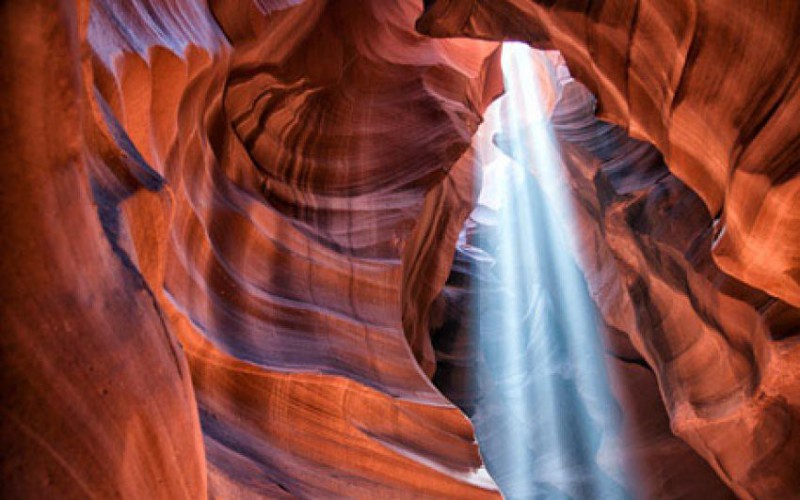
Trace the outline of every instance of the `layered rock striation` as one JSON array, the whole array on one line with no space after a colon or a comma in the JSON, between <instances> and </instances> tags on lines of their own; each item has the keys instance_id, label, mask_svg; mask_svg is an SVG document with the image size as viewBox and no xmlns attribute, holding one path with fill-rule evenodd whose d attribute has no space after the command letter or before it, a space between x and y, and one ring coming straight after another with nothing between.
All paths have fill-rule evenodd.
<instances>
[{"instance_id":1,"label":"layered rock striation","mask_svg":"<svg viewBox=\"0 0 800 500\"><path fill-rule=\"evenodd\" d=\"M1 3L3 101L0 183L2 310L2 493L13 496L189 498L362 496L497 497L500 492L483 467L469 420L431 382L469 412L475 398L463 363L452 369L454 341L443 326L442 296L459 232L475 201L474 167L483 161L470 144L487 107L502 91L498 40L514 39L561 50L571 70L598 98L567 79L554 84L552 118L572 181L586 280L606 324L611 364L620 373L619 400L630 420L634 457L651 479L641 494L725 496L727 492L691 450L668 434L666 415L642 406L663 399L673 432L686 441L737 494L744 497L783 497L797 491L799 387L797 377L800 292L797 203L797 26L800 7L792 3L653 2L461 2L398 0L211 0L202 3L171 0L32 0ZM708 489L689 489L686 477L702 480ZM596 121L594 108L622 129ZM663 153L630 139L627 134L652 142ZM432 39L425 34L489 39Z\"/></svg>"},{"instance_id":2,"label":"layered rock striation","mask_svg":"<svg viewBox=\"0 0 800 500\"><path fill-rule=\"evenodd\" d=\"M573 74L597 96L596 102L574 84L566 85L553 119L577 193L586 276L609 330L629 339L658 379L674 432L693 446L740 497L792 496L800 487L796 482L800 445L793 437L798 427L798 276L798 129L794 117L798 106L796 32L800 11L795 3L740 2L736 3L694 2L464 2L443 0L428 3L417 28L435 36L469 36L483 39L524 41L536 47L559 49ZM652 143L662 152L669 173L640 148L619 142L626 133ZM595 122L591 113L623 127L622 131Z\"/></svg>"},{"instance_id":3,"label":"layered rock striation","mask_svg":"<svg viewBox=\"0 0 800 500\"><path fill-rule=\"evenodd\" d=\"M429 381L435 362L428 334L428 308L447 277L456 237L473 201L471 140L485 107L500 91L497 43L429 40L413 31L422 6L413 1L357 2L241 2L97 1L74 3L65 1L10 2L3 5L5 89L4 154L3 210L11 224L5 226L3 324L3 441L14 454L3 464L4 491L21 497L48 491L64 498L94 496L185 498L250 496L411 495L464 498L497 495L496 487L483 470L469 422Z\"/></svg>"},{"instance_id":4,"label":"layered rock striation","mask_svg":"<svg viewBox=\"0 0 800 500\"><path fill-rule=\"evenodd\" d=\"M417 25L421 32L437 36L466 36L494 40L519 40L541 49L557 49L562 53L573 75L597 97L597 115L602 119L622 126L630 135L656 145L673 174L697 193L719 225L712 253L717 264L725 273L786 302L800 307L799 190L797 161L800 127L794 118L800 109L800 54L796 30L800 20L800 6L795 2L664 1L630 2L507 0L438 0L427 2L426 12Z\"/></svg>"},{"instance_id":5,"label":"layered rock striation","mask_svg":"<svg viewBox=\"0 0 800 500\"><path fill-rule=\"evenodd\" d=\"M632 486L637 496L678 498L727 497L726 488L709 477L711 469L700 463L697 456L671 436L669 429L692 446L740 498L790 496L798 490L795 473L800 445L793 437L797 426L797 334L800 310L724 273L710 256L717 225L698 196L668 171L659 152L650 145L629 138L622 129L594 117L595 99L586 88L570 77L558 55L539 53L533 63L548 69L539 72L546 95L555 95L551 121L568 177L578 238L576 253L604 325L607 361L623 416L625 466L633 475ZM483 362L474 347L468 348L457 304L464 308L469 281L485 282L482 258L475 258L469 235L479 247L482 234L492 229L479 214L468 226L466 247L440 300L451 305L437 346L441 351L442 369L435 380L449 396L467 410L483 404L492 407L490 390L468 392L453 382L452 371L478 373ZM511 156L523 130L495 135L495 142ZM663 397L666 412L657 405L648 407ZM492 387L489 380L472 387ZM477 271L465 271L467 260ZM500 101L500 108L514 104Z\"/></svg>"}]
</instances>

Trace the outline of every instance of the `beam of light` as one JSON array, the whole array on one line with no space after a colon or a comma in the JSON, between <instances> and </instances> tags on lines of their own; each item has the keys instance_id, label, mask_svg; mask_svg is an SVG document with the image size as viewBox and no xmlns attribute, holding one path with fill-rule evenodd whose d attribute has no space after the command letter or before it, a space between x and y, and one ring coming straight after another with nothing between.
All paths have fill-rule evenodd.
<instances>
[{"instance_id":1,"label":"beam of light","mask_svg":"<svg viewBox=\"0 0 800 500\"><path fill-rule=\"evenodd\" d=\"M523 44L506 43L502 51L506 90L495 125L506 154L484 169L485 190L479 203L494 214L493 228L479 245L494 258L489 272L479 272L475 323L478 327L480 356L486 363L478 377L492 382L483 401L478 403L473 420L486 464L507 499L546 498L627 498L625 473L607 455L614 449L619 411L610 393L596 321L595 309L573 254L575 225L567 183L558 150L549 127L534 66L536 54Z\"/></svg>"}]
</instances>

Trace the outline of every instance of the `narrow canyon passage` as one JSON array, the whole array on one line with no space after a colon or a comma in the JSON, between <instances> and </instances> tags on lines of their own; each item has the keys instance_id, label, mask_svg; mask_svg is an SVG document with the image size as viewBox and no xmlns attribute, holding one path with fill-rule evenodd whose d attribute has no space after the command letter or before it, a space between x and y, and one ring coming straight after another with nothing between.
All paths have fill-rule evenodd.
<instances>
[{"instance_id":1,"label":"narrow canyon passage","mask_svg":"<svg viewBox=\"0 0 800 500\"><path fill-rule=\"evenodd\" d=\"M6 0L0 7L0 498L191 499L327 498L750 500L800 498L800 119L800 1L779 0Z\"/></svg>"},{"instance_id":2,"label":"narrow canyon passage","mask_svg":"<svg viewBox=\"0 0 800 500\"><path fill-rule=\"evenodd\" d=\"M492 264L477 259L475 273L484 279L473 281L475 301L471 308L477 330L479 351L485 373L472 376L491 381L484 403L477 406L473 419L480 449L488 468L507 498L627 498L625 473L617 436L621 415L610 393L595 308L576 260L576 229L567 182L539 83L540 75L548 75L545 54L536 54L524 44L503 44L503 70L506 93L488 110L485 125L504 141L509 155L497 154L494 161L483 167L484 185L478 200L479 219L491 217L476 244ZM493 411L502 418L486 416ZM491 131L482 136L492 139Z\"/></svg>"}]
</instances>

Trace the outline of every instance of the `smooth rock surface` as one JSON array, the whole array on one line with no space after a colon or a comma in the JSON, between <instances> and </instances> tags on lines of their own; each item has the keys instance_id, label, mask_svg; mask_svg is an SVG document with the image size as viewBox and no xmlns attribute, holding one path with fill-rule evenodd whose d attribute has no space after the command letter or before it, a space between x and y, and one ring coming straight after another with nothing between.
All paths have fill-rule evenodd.
<instances>
[{"instance_id":1,"label":"smooth rock surface","mask_svg":"<svg viewBox=\"0 0 800 500\"><path fill-rule=\"evenodd\" d=\"M15 103L4 115L3 183L4 245L3 442L13 455L3 462L3 491L17 496L195 498L372 495L469 498L497 496L496 486L483 469L468 419L429 382L435 361L428 334L428 307L446 280L457 235L473 201L471 140L484 108L500 91L497 43L429 40L413 31L423 7L410 0L364 2L192 2L139 0L131 2L95 0L74 8L70 2L10 2L3 5L5 78L15 84L4 90L4 102ZM20 32L27 24L42 25L39 31Z\"/></svg>"},{"instance_id":2,"label":"smooth rock surface","mask_svg":"<svg viewBox=\"0 0 800 500\"><path fill-rule=\"evenodd\" d=\"M574 75L598 97L598 117L622 126L632 136L653 143L661 151L671 172L697 193L719 225L712 252L718 266L733 277L799 308L800 304L800 183L798 160L800 136L800 38L800 3L789 1L713 0L649 1L438 0L427 2L425 15L416 23L421 32L437 36L467 36L484 39L524 41L537 48L560 50Z\"/></svg>"},{"instance_id":3,"label":"smooth rock surface","mask_svg":"<svg viewBox=\"0 0 800 500\"><path fill-rule=\"evenodd\" d=\"M659 153L649 145L627 138L622 129L599 121L593 116L594 100L590 93L561 69L562 61L539 55L539 63L549 67L559 94L552 113L553 130L559 141L572 192L578 228L577 252L593 297L606 326L611 361L637 362L654 370L674 433L689 443L740 497L789 497L800 489L796 474L800 444L794 437L799 424L797 395L800 383L796 365L800 350L797 341L800 310L730 277L716 266L711 254L716 225L698 196L667 170ZM631 381L619 365L611 373L623 387ZM495 138L502 150L513 137L513 133Z\"/></svg>"},{"instance_id":4,"label":"smooth rock surface","mask_svg":"<svg viewBox=\"0 0 800 500\"><path fill-rule=\"evenodd\" d=\"M712 472L741 497L788 498L800 490L798 347L800 288L798 165L798 5L794 2L546 2L515 0L419 2L415 0L80 0L11 0L0 4L2 77L0 215L2 299L0 306L2 497L192 498L373 497L496 498L500 493L484 467L470 422L454 403L471 412L470 360L459 359L458 336L448 339L446 303L459 269L451 274L458 235L476 200L475 170L485 159L470 146L487 107L502 91L497 39L515 39L562 51L571 70L599 99L568 79L555 79L547 97L572 184L586 280L605 323L610 365L618 375L617 398L629 420L631 459L642 468L641 496L724 498L730 493ZM415 29L430 33L491 39L431 39ZM657 145L667 164L653 147L627 138L626 132ZM557 55L539 69L558 72Z\"/></svg>"}]
</instances>

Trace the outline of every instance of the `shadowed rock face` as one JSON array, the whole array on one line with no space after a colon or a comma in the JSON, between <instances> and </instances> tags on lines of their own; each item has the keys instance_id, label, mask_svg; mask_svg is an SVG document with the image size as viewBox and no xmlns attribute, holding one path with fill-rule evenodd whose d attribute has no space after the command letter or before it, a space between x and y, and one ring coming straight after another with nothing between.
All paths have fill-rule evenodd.
<instances>
[{"instance_id":1,"label":"shadowed rock face","mask_svg":"<svg viewBox=\"0 0 800 500\"><path fill-rule=\"evenodd\" d=\"M96 132L81 82L81 43L86 24L79 22L88 12L66 2L4 2L0 7L3 79L0 187L2 254L0 269L3 284L0 301L0 359L2 363L0 397L3 498L107 498L148 498L156 488L164 498L196 497L204 492L205 476L201 436L188 365L148 285L114 234L119 213L101 199L92 171L113 145ZM141 189L141 196L156 200L163 183L133 158L109 154L108 176L120 175L120 193Z\"/></svg>"},{"instance_id":2,"label":"shadowed rock face","mask_svg":"<svg viewBox=\"0 0 800 500\"><path fill-rule=\"evenodd\" d=\"M584 272L612 337L628 338L656 374L674 432L693 446L739 496L748 498L796 495L800 444L797 440L798 412L797 334L800 329L800 314L794 294L796 269L783 265L797 260L796 204L797 200L797 130L782 118L783 109L795 107L796 35L784 25L786 15L798 23L794 7L741 6L751 17L701 16L703 38L685 41L697 46L685 62L680 88L658 85L664 67L639 58L656 49L673 57L672 39L661 39L653 32L668 14L680 19L692 9L671 12L665 4L640 6L647 16L630 19L608 3L566 6L554 1L548 8L535 2L433 2L417 27L436 36L468 35L481 38L525 40L535 46L559 48L574 74L598 94L598 103L576 82L564 85L552 119L571 175L580 222ZM746 66L713 64L705 50L724 62L731 56L715 31L732 29L743 36L781 47ZM607 53L621 34L610 18L633 30L623 37L629 56L622 66L615 66ZM603 118L625 125L633 135L649 140L665 152L666 171L656 150L625 139L625 131L596 121L593 109ZM757 98L766 92L776 94L773 110L758 109L753 103L737 104L748 92ZM741 163L757 154L764 160L750 189L739 182L755 170ZM714 145L727 140L735 153L727 163L714 160ZM727 173L721 184L714 184L712 170L724 163ZM759 211L745 233L741 224L747 210ZM716 206L707 194L716 188L727 193ZM748 131L750 120L764 121L762 131ZM771 256L752 262L755 247ZM752 270L759 265L769 272L760 280ZM764 74L762 64L774 64L780 71ZM758 34L765 26L771 26L763 41ZM731 66L738 68L740 77L728 74ZM762 143L763 134L773 134L770 143ZM734 240L744 245L731 254ZM713 91L703 86L716 81ZM775 201L781 210L768 208Z\"/></svg>"},{"instance_id":3,"label":"shadowed rock face","mask_svg":"<svg viewBox=\"0 0 800 500\"><path fill-rule=\"evenodd\" d=\"M670 416L673 431L696 449L740 497L791 496L800 486L794 473L798 466L800 443L793 436L799 427L796 365L799 353L796 338L800 310L724 274L710 256L715 226L699 197L665 169L661 160L648 146L626 139L620 129L592 119L592 98L576 82L566 82L553 117L554 128L561 139L579 208L585 274L612 338L627 336L654 372ZM766 434L783 437L773 440L765 439Z\"/></svg>"},{"instance_id":4,"label":"shadowed rock face","mask_svg":"<svg viewBox=\"0 0 800 500\"><path fill-rule=\"evenodd\" d=\"M3 444L12 455L3 461L3 491L20 497L54 492L59 497L185 498L250 496L415 495L463 497L498 496L494 484L483 471L469 422L429 381L435 362L428 334L428 308L447 277L457 234L473 202L471 139L485 107L500 91L497 43L427 40L412 30L423 6L409 0L368 2L254 2L98 1L81 2L4 2L1 13L4 28L3 61L9 87L4 87L4 156L2 209L4 214L3 303Z\"/></svg>"},{"instance_id":5,"label":"shadowed rock face","mask_svg":"<svg viewBox=\"0 0 800 500\"><path fill-rule=\"evenodd\" d=\"M468 419L430 383L438 362L429 332L440 350L437 384L444 389L464 381L462 374L445 383L438 296L450 272L458 233L474 202L472 140L486 107L501 91L497 42L462 39L434 40L414 31L424 3L412 0L210 0L204 3L175 0L33 0L2 2L2 138L0 180L2 315L0 320L2 487L3 497L195 498L360 496L497 497L497 488L484 472ZM740 496L781 497L798 489L798 364L797 120L796 6L789 1L763 9L751 3L728 16L711 15L731 8L646 2L637 9L542 8L534 2L486 1L468 13L461 2L431 1L418 26L432 33L518 40L563 50L572 71L599 96L601 115L663 150L673 178L654 150L593 119L591 97L573 84L559 88L554 120L570 170L587 256L586 276L608 328L612 364L620 365L620 402L634 421L646 477L645 493L726 495L694 453L667 433L665 416L642 407L663 397L673 427ZM708 490L686 489L680 481L698 478ZM577 26L593 26L590 39Z\"/></svg>"}]
</instances>

